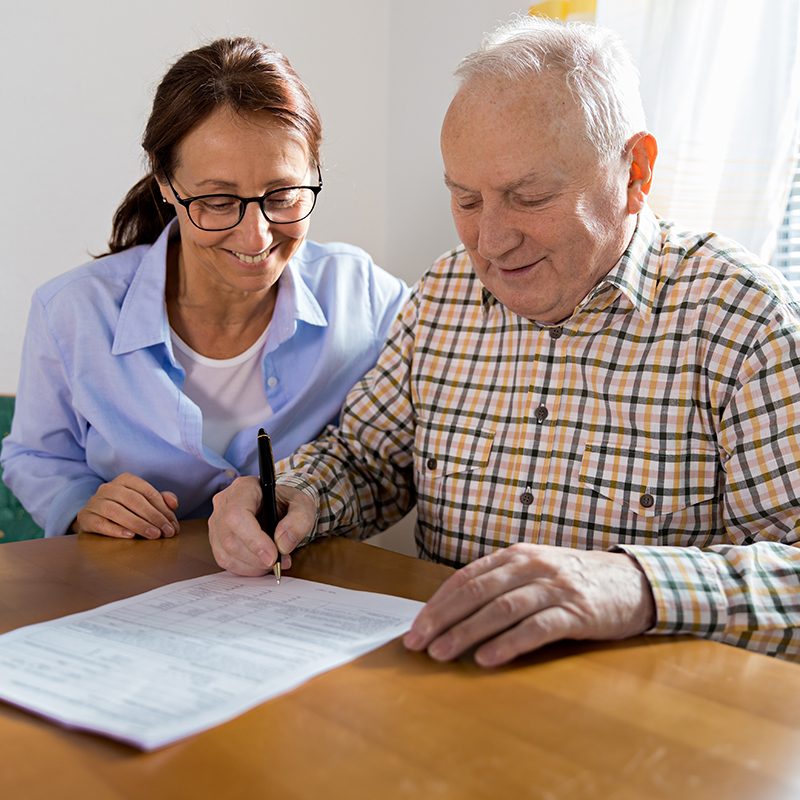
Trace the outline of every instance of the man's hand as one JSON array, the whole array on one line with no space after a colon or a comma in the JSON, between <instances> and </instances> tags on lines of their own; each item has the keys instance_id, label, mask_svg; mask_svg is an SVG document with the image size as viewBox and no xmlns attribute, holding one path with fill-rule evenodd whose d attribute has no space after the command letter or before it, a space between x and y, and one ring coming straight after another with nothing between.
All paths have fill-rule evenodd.
<instances>
[{"instance_id":1,"label":"man's hand","mask_svg":"<svg viewBox=\"0 0 800 800\"><path fill-rule=\"evenodd\" d=\"M167 491L162 492L140 477L129 473L123 473L107 483L102 484L78 513L71 527L75 533L88 532L119 538L131 538L137 535L150 539L173 536L179 532L179 525L175 512L178 506L178 499L174 493Z\"/></svg>"},{"instance_id":2,"label":"man's hand","mask_svg":"<svg viewBox=\"0 0 800 800\"><path fill-rule=\"evenodd\" d=\"M210 542L215 559L219 566L235 574L246 576L260 576L270 571L280 552L282 570L291 567L290 553L313 529L316 522L317 510L313 501L298 489L278 485L276 489L278 512L282 516L275 530L275 545L260 527L256 516L261 504L262 494L258 479L254 477L241 477L213 498L213 512L208 522Z\"/></svg>"},{"instance_id":3,"label":"man's hand","mask_svg":"<svg viewBox=\"0 0 800 800\"><path fill-rule=\"evenodd\" d=\"M644 632L655 623L655 608L649 583L634 559L624 554L527 544L517 544L493 553L462 568L443 584L419 614L403 640L407 648L419 651L427 649L430 656L439 661L454 659L476 645L475 660L481 666L498 666L547 643L566 638L607 640L627 638Z\"/></svg>"}]
</instances>

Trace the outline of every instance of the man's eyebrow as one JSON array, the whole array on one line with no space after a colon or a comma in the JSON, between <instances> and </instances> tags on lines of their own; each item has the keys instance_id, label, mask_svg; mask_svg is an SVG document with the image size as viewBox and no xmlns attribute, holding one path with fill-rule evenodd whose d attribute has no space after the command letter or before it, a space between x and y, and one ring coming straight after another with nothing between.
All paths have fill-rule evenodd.
<instances>
[{"instance_id":1,"label":"man's eyebrow","mask_svg":"<svg viewBox=\"0 0 800 800\"><path fill-rule=\"evenodd\" d=\"M534 169L530 171L502 188L502 191L513 191L517 189L540 180L538 173ZM476 192L476 190L463 186L454 181L445 173L444 176L444 182L448 189L466 192Z\"/></svg>"},{"instance_id":2,"label":"man's eyebrow","mask_svg":"<svg viewBox=\"0 0 800 800\"><path fill-rule=\"evenodd\" d=\"M453 190L457 190L467 192L472 192L475 190L469 189L453 181L445 172L444 176L444 182L447 188Z\"/></svg>"},{"instance_id":3,"label":"man's eyebrow","mask_svg":"<svg viewBox=\"0 0 800 800\"><path fill-rule=\"evenodd\" d=\"M530 171L505 187L506 191L512 191L532 183L535 183L541 180L538 174L535 170L530 170Z\"/></svg>"}]
</instances>

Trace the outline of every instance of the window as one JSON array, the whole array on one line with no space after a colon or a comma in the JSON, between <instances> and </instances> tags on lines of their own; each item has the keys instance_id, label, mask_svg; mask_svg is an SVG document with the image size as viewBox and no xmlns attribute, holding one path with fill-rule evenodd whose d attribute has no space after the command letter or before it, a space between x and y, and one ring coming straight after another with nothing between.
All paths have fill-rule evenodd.
<instances>
[{"instance_id":1,"label":"window","mask_svg":"<svg viewBox=\"0 0 800 800\"><path fill-rule=\"evenodd\" d=\"M800 293L800 143L795 160L795 166L788 205L784 219L778 232L776 248L772 263L783 273Z\"/></svg>"}]
</instances>

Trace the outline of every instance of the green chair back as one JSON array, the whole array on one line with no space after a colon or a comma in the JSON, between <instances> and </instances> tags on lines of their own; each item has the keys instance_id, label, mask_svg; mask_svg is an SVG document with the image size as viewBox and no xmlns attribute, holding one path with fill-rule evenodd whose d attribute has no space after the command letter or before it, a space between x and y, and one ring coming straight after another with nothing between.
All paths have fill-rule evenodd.
<instances>
[{"instance_id":1,"label":"green chair back","mask_svg":"<svg viewBox=\"0 0 800 800\"><path fill-rule=\"evenodd\" d=\"M39 528L14 495L2 481L2 468L0 468L0 543L43 537L43 531ZM15 396L0 396L0 438L5 438L9 433L14 412Z\"/></svg>"}]
</instances>

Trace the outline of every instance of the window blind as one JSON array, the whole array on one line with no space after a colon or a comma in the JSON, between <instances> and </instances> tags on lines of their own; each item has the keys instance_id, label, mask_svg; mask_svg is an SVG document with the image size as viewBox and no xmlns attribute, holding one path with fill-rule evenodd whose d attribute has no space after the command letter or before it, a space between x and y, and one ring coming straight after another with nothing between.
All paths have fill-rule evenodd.
<instances>
[{"instance_id":1,"label":"window blind","mask_svg":"<svg viewBox=\"0 0 800 800\"><path fill-rule=\"evenodd\" d=\"M772 261L773 265L781 271L800 293L800 144L795 157L795 164L789 199L784 219L778 232L775 253Z\"/></svg>"}]
</instances>

